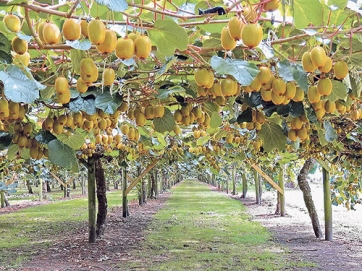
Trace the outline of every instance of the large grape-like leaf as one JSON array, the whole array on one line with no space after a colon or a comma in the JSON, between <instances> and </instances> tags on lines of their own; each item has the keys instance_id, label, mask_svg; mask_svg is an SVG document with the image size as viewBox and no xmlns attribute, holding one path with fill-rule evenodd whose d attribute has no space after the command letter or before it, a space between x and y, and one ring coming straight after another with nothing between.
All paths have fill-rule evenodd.
<instances>
[{"instance_id":1,"label":"large grape-like leaf","mask_svg":"<svg viewBox=\"0 0 362 271\"><path fill-rule=\"evenodd\" d=\"M32 103L39 98L39 93L40 89L44 86L37 82L32 78L30 78L18 67L14 65L10 65L5 71L0 71L0 79L4 85L4 89L6 97L14 102Z\"/></svg>"},{"instance_id":2,"label":"large grape-like leaf","mask_svg":"<svg viewBox=\"0 0 362 271\"><path fill-rule=\"evenodd\" d=\"M54 139L48 143L49 154L49 158L51 162L59 166L64 168L69 169L73 168L74 164L77 164L77 159L75 153L75 151L69 146L63 143L59 140L58 139Z\"/></svg>"},{"instance_id":3,"label":"large grape-like leaf","mask_svg":"<svg viewBox=\"0 0 362 271\"><path fill-rule=\"evenodd\" d=\"M88 39L84 39L82 40L68 41L67 39L66 44L67 45L68 45L75 49L81 50L85 51L90 49L91 47L91 43Z\"/></svg>"},{"instance_id":4,"label":"large grape-like leaf","mask_svg":"<svg viewBox=\"0 0 362 271\"><path fill-rule=\"evenodd\" d=\"M173 130L175 123L174 117L170 110L167 108L165 108L164 116L161 118L155 118L153 121L153 123L155 127L155 131L159 132L160 133L170 132Z\"/></svg>"},{"instance_id":5,"label":"large grape-like leaf","mask_svg":"<svg viewBox=\"0 0 362 271\"><path fill-rule=\"evenodd\" d=\"M293 77L294 79L300 87L302 89L305 91L307 90L309 85L307 75L303 68L301 64L300 65L299 63L292 66Z\"/></svg>"},{"instance_id":6,"label":"large grape-like leaf","mask_svg":"<svg viewBox=\"0 0 362 271\"><path fill-rule=\"evenodd\" d=\"M153 29L149 31L150 38L155 46L156 45L158 51L162 54L168 57L172 56L175 52L176 49L183 51L187 49L188 43L188 36L185 29L180 26L174 21L170 19L163 20L156 20L155 24Z\"/></svg>"},{"instance_id":7,"label":"large grape-like leaf","mask_svg":"<svg viewBox=\"0 0 362 271\"><path fill-rule=\"evenodd\" d=\"M73 69L76 74L80 74L80 64L81 60L85 57L85 52L80 50L72 49L70 51L71 57L71 61Z\"/></svg>"},{"instance_id":8,"label":"large grape-like leaf","mask_svg":"<svg viewBox=\"0 0 362 271\"><path fill-rule=\"evenodd\" d=\"M278 71L279 76L285 81L294 81L293 73L292 68L292 67L289 60L285 59L286 60L280 61L277 63Z\"/></svg>"},{"instance_id":9,"label":"large grape-like leaf","mask_svg":"<svg viewBox=\"0 0 362 271\"><path fill-rule=\"evenodd\" d=\"M122 104L123 100L122 101L122 96L115 94L113 96L108 92L106 91L102 93L97 93L97 95L95 101L95 107L100 109L104 111L105 113L110 114L114 114L119 106Z\"/></svg>"},{"instance_id":10,"label":"large grape-like leaf","mask_svg":"<svg viewBox=\"0 0 362 271\"><path fill-rule=\"evenodd\" d=\"M260 138L263 140L263 145L264 151L269 152L274 149L281 151L285 149L287 141L286 137L283 132L283 130L281 126L273 122L269 122L271 123L265 123L263 124L259 133Z\"/></svg>"},{"instance_id":11,"label":"large grape-like leaf","mask_svg":"<svg viewBox=\"0 0 362 271\"><path fill-rule=\"evenodd\" d=\"M239 60L224 59L217 56L212 56L210 63L212 67L217 73L231 75L243 86L248 86L252 82L259 72L258 67L253 63L247 61Z\"/></svg>"},{"instance_id":12,"label":"large grape-like leaf","mask_svg":"<svg viewBox=\"0 0 362 271\"><path fill-rule=\"evenodd\" d=\"M87 98L82 98L80 95L78 98L69 102L69 109L73 112L78 112L82 110L83 111L90 115L92 115L96 113L95 99L90 96L85 97Z\"/></svg>"},{"instance_id":13,"label":"large grape-like leaf","mask_svg":"<svg viewBox=\"0 0 362 271\"><path fill-rule=\"evenodd\" d=\"M6 53L10 53L11 49L11 44L7 37L2 33L0 33L0 50L6 52Z\"/></svg>"},{"instance_id":14,"label":"large grape-like leaf","mask_svg":"<svg viewBox=\"0 0 362 271\"><path fill-rule=\"evenodd\" d=\"M107 6L109 9L117 12L121 12L125 11L128 7L128 5L126 0L96 0L97 3L103 5Z\"/></svg>"},{"instance_id":15,"label":"large grape-like leaf","mask_svg":"<svg viewBox=\"0 0 362 271\"><path fill-rule=\"evenodd\" d=\"M35 139L39 142L43 144L47 144L51 141L57 138L51 133L51 132L43 130L39 131L35 136Z\"/></svg>"},{"instance_id":16,"label":"large grape-like leaf","mask_svg":"<svg viewBox=\"0 0 362 271\"><path fill-rule=\"evenodd\" d=\"M347 96L347 86L343 83L337 80L332 80L332 91L330 95L329 94L328 99L330 102L334 102L338 100L339 99L344 100Z\"/></svg>"},{"instance_id":17,"label":"large grape-like leaf","mask_svg":"<svg viewBox=\"0 0 362 271\"><path fill-rule=\"evenodd\" d=\"M222 119L218 112L217 111L213 111L215 112L212 112L210 120L210 126L211 128L215 128L219 127L222 123Z\"/></svg>"},{"instance_id":18,"label":"large grape-like leaf","mask_svg":"<svg viewBox=\"0 0 362 271\"><path fill-rule=\"evenodd\" d=\"M338 135L334 129L330 121L326 120L324 122L325 136L325 140L326 138L327 142L331 142L339 137L338 136Z\"/></svg>"},{"instance_id":19,"label":"large grape-like leaf","mask_svg":"<svg viewBox=\"0 0 362 271\"><path fill-rule=\"evenodd\" d=\"M333 6L343 10L347 5L348 1L349 0L328 0L328 6Z\"/></svg>"},{"instance_id":20,"label":"large grape-like leaf","mask_svg":"<svg viewBox=\"0 0 362 271\"><path fill-rule=\"evenodd\" d=\"M78 150L84 144L85 140L85 136L81 134L68 135L66 134L61 134L57 136L58 140L59 140L64 144L68 145L70 147L74 150Z\"/></svg>"},{"instance_id":21,"label":"large grape-like leaf","mask_svg":"<svg viewBox=\"0 0 362 271\"><path fill-rule=\"evenodd\" d=\"M159 99L164 99L168 98L171 94L176 93L184 93L187 91L182 86L178 85L167 88L160 88L157 95L154 96Z\"/></svg>"},{"instance_id":22,"label":"large grape-like leaf","mask_svg":"<svg viewBox=\"0 0 362 271\"><path fill-rule=\"evenodd\" d=\"M309 25L311 23L314 25L322 25L323 15L323 8L319 0L294 0L294 6L293 4L294 12L294 24L297 29L302 29Z\"/></svg>"}]
</instances>

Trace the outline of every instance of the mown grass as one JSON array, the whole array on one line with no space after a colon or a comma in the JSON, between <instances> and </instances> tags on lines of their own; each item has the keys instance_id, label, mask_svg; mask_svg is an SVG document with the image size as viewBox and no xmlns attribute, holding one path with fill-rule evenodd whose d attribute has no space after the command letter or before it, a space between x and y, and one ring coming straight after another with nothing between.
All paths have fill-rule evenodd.
<instances>
[{"instance_id":1,"label":"mown grass","mask_svg":"<svg viewBox=\"0 0 362 271\"><path fill-rule=\"evenodd\" d=\"M164 270L171 271L186 270L241 270L245 271L260 270L275 271L297 266L309 266L309 263L297 263L285 261L285 251L270 241L270 233L258 223L250 221L244 206L238 201L228 198L224 194L212 191L206 185L193 180L186 180L178 186L172 189L172 194L163 209L156 214L145 241L140 249L134 252L135 262L122 262L119 266L119 270L138 270L159 271Z\"/></svg>"},{"instance_id":2,"label":"mown grass","mask_svg":"<svg viewBox=\"0 0 362 271\"><path fill-rule=\"evenodd\" d=\"M14 212L0 215L0 266L11 267L19 265L40 248L39 246L45 247L57 237L64 233L73 231L78 228L82 227L87 231L88 207L87 197L83 197L64 201L56 201L43 205L30 207ZM121 190L115 191L107 192L108 208L122 205ZM137 198L136 194L133 190L129 196L129 201Z\"/></svg>"}]
</instances>

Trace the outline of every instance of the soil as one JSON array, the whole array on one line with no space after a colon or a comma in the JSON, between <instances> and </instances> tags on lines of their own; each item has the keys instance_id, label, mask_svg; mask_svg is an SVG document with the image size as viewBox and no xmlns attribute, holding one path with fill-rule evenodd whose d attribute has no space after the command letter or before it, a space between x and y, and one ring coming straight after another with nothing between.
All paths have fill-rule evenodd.
<instances>
[{"instance_id":1,"label":"soil","mask_svg":"<svg viewBox=\"0 0 362 271\"><path fill-rule=\"evenodd\" d=\"M290 259L296 261L302 260L315 263L317 267L306 267L294 268L291 270L305 271L309 270L318 271L361 271L362 253L362 206L358 206L356 211L348 211L344 206L333 206L333 241L326 241L315 237L309 216L303 200L303 193L298 189L286 189L285 193L286 203L286 216L275 215L276 205L276 192L263 192L262 197L262 201L260 205L256 205L254 194L249 193L245 199L241 199L239 195L233 197L239 200L247 207L252 219L259 222L270 230L272 234L272 240L282 246L287 248L288 254ZM315 205L317 210L322 231L324 232L323 197L323 188L321 184L310 184Z\"/></svg>"},{"instance_id":2,"label":"soil","mask_svg":"<svg viewBox=\"0 0 362 271\"><path fill-rule=\"evenodd\" d=\"M139 207L138 202L134 201L129 204L130 217L122 218L122 209L119 207L109 210L105 235L94 244L89 244L87 226L86 222L79 226L79 229L60 236L53 236L51 243L48 247L41 249L31 249L32 259L16 269L3 269L0 265L0 270L15 271L60 271L105 270L110 271L117 270L121 270L122 262L132 259L131 252L139 246L144 239L146 233L146 229L150 223L154 214L164 206L164 204L170 193L161 193L157 199L148 200L147 204ZM13 252L19 255L28 253L23 250L19 249ZM19 206L16 210L22 209L27 206Z\"/></svg>"},{"instance_id":3,"label":"soil","mask_svg":"<svg viewBox=\"0 0 362 271\"><path fill-rule=\"evenodd\" d=\"M272 232L272 241L284 248L290 260L297 261L305 261L315 263L315 267L300 267L287 270L306 271L358 271L362 270L360 266L362 259L362 206L357 206L357 211L346 211L344 207L333 207L334 231L334 241L330 242L315 238L308 214L305 208L301 191L297 189L286 189L287 216L283 217L275 214L276 192L263 192L261 205L255 205L254 193L249 193L246 199L240 199L240 195L233 196L247 207L252 219L261 223ZM95 244L88 244L87 223L80 225L78 230L61 236L55 236L50 245L42 249L31 249L32 260L25 263L19 269L5 269L15 271L40 271L93 270L121 270L122 263L133 259L132 252L137 249L147 233L147 227L151 221L154 214L163 207L170 193L162 193L157 200L149 200L147 204L140 206L134 201L130 206L130 218L121 218L121 208L114 208L109 211L106 235ZM312 190L321 225L324 230L323 217L323 191L321 185L311 184ZM19 249L13 252L20 256L27 251ZM26 207L27 206L17 206L13 211ZM4 270L0 265L0 270Z\"/></svg>"}]
</instances>

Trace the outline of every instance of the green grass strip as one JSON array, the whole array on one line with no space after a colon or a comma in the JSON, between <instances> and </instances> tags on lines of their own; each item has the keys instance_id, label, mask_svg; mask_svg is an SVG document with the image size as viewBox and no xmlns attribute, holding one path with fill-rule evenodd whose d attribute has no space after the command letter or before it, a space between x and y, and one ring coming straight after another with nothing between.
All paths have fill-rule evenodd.
<instances>
[{"instance_id":1,"label":"green grass strip","mask_svg":"<svg viewBox=\"0 0 362 271\"><path fill-rule=\"evenodd\" d=\"M39 249L39 246L46 246L57 238L63 233L68 232L80 227L87 229L88 213L88 204L87 197L83 197L64 201L55 201L51 203L43 205L29 207L15 212L0 215L0 266L6 266L10 267L17 266L28 259L31 254ZM121 190L107 192L108 208L110 209L116 206L122 206ZM128 197L130 201L136 199L137 196L133 190ZM20 255L16 250L21 251Z\"/></svg>"},{"instance_id":2,"label":"green grass strip","mask_svg":"<svg viewBox=\"0 0 362 271\"><path fill-rule=\"evenodd\" d=\"M246 208L238 201L231 199L224 194L209 190L208 186L195 180L186 180L172 189L172 194L163 209L156 214L142 247L133 254L136 260L131 263L120 263L119 268L123 270L144 270L153 271L202 270L265 270L269 271L284 270L288 267L297 266L306 266L310 264L301 262L296 263L286 261L284 250L270 241L270 233L258 223L250 221L249 217L246 213Z\"/></svg>"}]
</instances>

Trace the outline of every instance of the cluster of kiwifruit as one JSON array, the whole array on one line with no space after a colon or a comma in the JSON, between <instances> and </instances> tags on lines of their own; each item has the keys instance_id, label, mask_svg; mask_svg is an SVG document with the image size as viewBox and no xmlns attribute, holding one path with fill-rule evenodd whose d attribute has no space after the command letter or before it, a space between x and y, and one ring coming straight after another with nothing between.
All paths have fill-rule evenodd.
<instances>
[{"instance_id":1,"label":"cluster of kiwifruit","mask_svg":"<svg viewBox=\"0 0 362 271\"><path fill-rule=\"evenodd\" d=\"M226 101L226 98L232 96L236 96L240 94L240 87L236 81L232 77L227 77L219 80L215 80L213 72L209 69L205 68L197 68L194 72L195 81L198 87L197 92L198 97L203 97L207 96L215 98L215 102L221 106L225 105Z\"/></svg>"},{"instance_id":2,"label":"cluster of kiwifruit","mask_svg":"<svg viewBox=\"0 0 362 271\"><path fill-rule=\"evenodd\" d=\"M197 122L200 128L209 128L211 119L209 115L203 107L195 106L194 108L191 103L189 103L187 104L182 105L180 109L175 110L174 114L174 118L176 122L176 123L181 124L185 126L187 126L195 122Z\"/></svg>"},{"instance_id":3,"label":"cluster of kiwifruit","mask_svg":"<svg viewBox=\"0 0 362 271\"><path fill-rule=\"evenodd\" d=\"M220 166L217 160L213 154L210 148L206 147L206 150L204 152L206 158L209 163L212 167L218 171L220 171ZM220 148L219 145L215 144L213 144L213 151L216 153L220 151L219 148Z\"/></svg>"},{"instance_id":4,"label":"cluster of kiwifruit","mask_svg":"<svg viewBox=\"0 0 362 271\"><path fill-rule=\"evenodd\" d=\"M265 118L264 112L254 109L252 111L252 121L248 122L243 122L239 125L241 129L246 129L250 131L255 129L258 131L260 130L266 119ZM244 103L242 106L242 111L246 110L249 106L248 105Z\"/></svg>"},{"instance_id":5,"label":"cluster of kiwifruit","mask_svg":"<svg viewBox=\"0 0 362 271\"><path fill-rule=\"evenodd\" d=\"M127 115L130 120L134 120L136 124L136 125L141 127L145 125L146 121L147 120L151 120L164 117L165 109L164 105L160 104L152 105L153 104L148 104L144 106L139 105L128 109L128 111Z\"/></svg>"},{"instance_id":6,"label":"cluster of kiwifruit","mask_svg":"<svg viewBox=\"0 0 362 271\"><path fill-rule=\"evenodd\" d=\"M301 115L301 116L293 118L292 119L290 123L291 126L288 132L288 138L293 142L297 140L298 138L302 141L306 140L308 137L309 122L305 114Z\"/></svg>"},{"instance_id":7,"label":"cluster of kiwifruit","mask_svg":"<svg viewBox=\"0 0 362 271\"><path fill-rule=\"evenodd\" d=\"M221 34L221 44L224 50L227 51L233 50L237 46L237 41L241 40L245 46L249 48L253 48L257 47L260 43L263 37L263 30L261 25L257 21L258 17L256 8L262 8L262 11L273 11L278 9L279 4L279 0L273 0L263 3L261 6L257 5L254 9L249 5L243 6L242 11L238 15L233 17L229 20L228 25L223 28Z\"/></svg>"},{"instance_id":8,"label":"cluster of kiwifruit","mask_svg":"<svg viewBox=\"0 0 362 271\"><path fill-rule=\"evenodd\" d=\"M12 44L12 49L14 53L13 56L14 60L20 61L24 66L28 66L30 62L30 55L28 51L28 43L24 40L21 39L17 36L15 36L12 41L11 46ZM4 24L8 30L12 32L17 33L21 30L21 21L19 17L14 14L10 13L4 16L3 20Z\"/></svg>"},{"instance_id":9,"label":"cluster of kiwifruit","mask_svg":"<svg viewBox=\"0 0 362 271\"><path fill-rule=\"evenodd\" d=\"M21 121L24 119L27 109L27 105L20 103L9 101L3 98L0 98L0 125L2 129L0 130L7 130L8 125L17 120L17 121Z\"/></svg>"}]
</instances>

